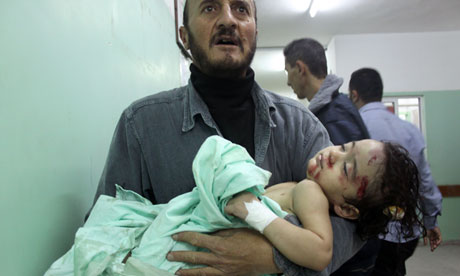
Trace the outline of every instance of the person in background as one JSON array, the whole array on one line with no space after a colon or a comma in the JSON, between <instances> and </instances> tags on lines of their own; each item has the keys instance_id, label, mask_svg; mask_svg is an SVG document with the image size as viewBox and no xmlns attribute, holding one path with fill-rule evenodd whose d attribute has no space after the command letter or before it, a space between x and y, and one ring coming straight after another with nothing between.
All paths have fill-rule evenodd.
<instances>
[{"instance_id":1,"label":"person in background","mask_svg":"<svg viewBox=\"0 0 460 276\"><path fill-rule=\"evenodd\" d=\"M359 110L372 139L395 142L406 148L419 170L421 180L420 189L420 194L424 225L428 232L424 240L426 244L429 239L431 251L435 250L442 241L441 232L437 222L437 216L441 215L442 201L442 196L432 177L429 165L424 155L425 145L423 136L417 127L408 122L403 120L388 110L382 102L383 90L383 82L378 71L371 68L362 68L352 73L349 85L349 95L351 100ZM398 235L395 230L399 226L397 220L388 225L388 234L381 236L381 242L372 249L376 257L375 266L371 275L406 275L405 262L414 252L421 234L420 226L414 226L414 235L407 238Z\"/></svg>"},{"instance_id":2,"label":"person in background","mask_svg":"<svg viewBox=\"0 0 460 276\"><path fill-rule=\"evenodd\" d=\"M310 38L303 38L292 41L284 48L285 66L288 76L288 85L292 88L299 99L307 98L309 102L308 109L318 118L328 131L332 143L336 145L370 138L370 137L358 111L345 94L339 93L339 89L344 80L332 74L327 75L327 63L324 47L317 41Z\"/></svg>"},{"instance_id":3,"label":"person in background","mask_svg":"<svg viewBox=\"0 0 460 276\"><path fill-rule=\"evenodd\" d=\"M338 91L343 83L343 79L331 74L327 75L327 62L324 47L317 41L310 38L303 38L292 41L284 48L285 64L285 69L288 75L288 85L292 88L299 99L307 98L310 103L308 107L321 122L325 127L333 144L339 145L353 141L371 138L358 111L348 97ZM367 256L364 251L364 256L359 255L354 257L348 261L335 272L331 275L337 276L346 275L364 276L363 271L368 267L373 265L374 260L367 260ZM371 237L369 242L373 242L375 238Z\"/></svg>"},{"instance_id":4,"label":"person in background","mask_svg":"<svg viewBox=\"0 0 460 276\"><path fill-rule=\"evenodd\" d=\"M154 204L166 203L174 197L190 191L195 187L192 171L192 161L202 143L209 136L218 135L244 147L254 159L257 165L273 173L268 184L303 180L306 176L305 168L309 159L318 151L330 145L329 135L319 121L300 103L264 90L254 81L254 73L250 66L256 49L257 31L255 2L251 0L187 0L185 4L183 16L184 25L180 29L180 37L186 49L190 50L192 58L191 75L188 85L152 95L134 102L123 112L116 128L96 194L95 200L102 194L114 196L117 184L125 189L133 191L148 199ZM282 272L286 275L328 275L354 254L362 245L352 223L337 217L331 217L334 236L332 261L324 271L317 272L295 265L276 250L261 234L251 230L224 230L212 235L189 232L180 233L175 236L176 240L189 243L210 250L207 252L180 251L168 253L168 260L199 264L205 267L177 271L177 275L244 275ZM295 216L287 216L288 221L300 225Z\"/></svg>"}]
</instances>

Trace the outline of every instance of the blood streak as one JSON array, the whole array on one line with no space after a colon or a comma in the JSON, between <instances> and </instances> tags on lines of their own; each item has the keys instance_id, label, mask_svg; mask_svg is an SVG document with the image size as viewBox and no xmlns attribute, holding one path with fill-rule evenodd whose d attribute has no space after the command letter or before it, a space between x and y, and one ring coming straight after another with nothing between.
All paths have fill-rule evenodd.
<instances>
[{"instance_id":1,"label":"blood streak","mask_svg":"<svg viewBox=\"0 0 460 276\"><path fill-rule=\"evenodd\" d=\"M357 192L357 195L358 199L361 199L365 194L369 181L367 176L364 176L361 180L360 186Z\"/></svg>"},{"instance_id":2,"label":"blood streak","mask_svg":"<svg viewBox=\"0 0 460 276\"><path fill-rule=\"evenodd\" d=\"M329 156L327 160L327 165L329 169L330 167L330 170L333 166L331 160L331 156Z\"/></svg>"},{"instance_id":3,"label":"blood streak","mask_svg":"<svg viewBox=\"0 0 460 276\"><path fill-rule=\"evenodd\" d=\"M385 158L385 156L382 150L382 148L378 147L377 148L370 150L368 154L370 155L368 155L370 158L368 164L369 165L376 163L381 163Z\"/></svg>"},{"instance_id":4,"label":"blood streak","mask_svg":"<svg viewBox=\"0 0 460 276\"><path fill-rule=\"evenodd\" d=\"M320 171L318 171L314 177L315 180L318 180L320 175Z\"/></svg>"},{"instance_id":5,"label":"blood streak","mask_svg":"<svg viewBox=\"0 0 460 276\"><path fill-rule=\"evenodd\" d=\"M372 156L368 162L368 166L374 163L377 159L377 155L373 155L375 156Z\"/></svg>"},{"instance_id":6,"label":"blood streak","mask_svg":"<svg viewBox=\"0 0 460 276\"><path fill-rule=\"evenodd\" d=\"M308 170L308 174L311 176L313 176L314 171L316 170L318 166L316 165L312 165Z\"/></svg>"}]
</instances>

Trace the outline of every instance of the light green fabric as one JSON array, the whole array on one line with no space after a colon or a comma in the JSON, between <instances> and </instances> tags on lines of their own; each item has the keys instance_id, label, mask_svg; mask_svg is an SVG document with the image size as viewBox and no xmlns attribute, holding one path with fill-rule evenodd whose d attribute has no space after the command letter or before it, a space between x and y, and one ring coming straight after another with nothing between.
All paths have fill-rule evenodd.
<instances>
[{"instance_id":1,"label":"light green fabric","mask_svg":"<svg viewBox=\"0 0 460 276\"><path fill-rule=\"evenodd\" d=\"M264 203L280 217L286 216L277 203L263 196L264 188L271 174L256 165L245 149L218 136L211 136L203 144L193 162L193 171L196 187L190 192L174 198L167 204L153 205L146 199L133 192L124 190L117 185L116 198L101 196L96 203L86 224L77 231L74 246L62 257L52 265L45 275L152 275L152 267L173 273L180 268L190 268L189 264L167 261L165 257L168 252L174 250L199 250L191 245L174 241L170 235L184 231L209 232L227 228L248 227L246 223L234 217L224 214L224 208L233 195L243 191L249 191L260 197ZM126 265L121 264L122 260L132 248L132 255Z\"/></svg>"}]
</instances>

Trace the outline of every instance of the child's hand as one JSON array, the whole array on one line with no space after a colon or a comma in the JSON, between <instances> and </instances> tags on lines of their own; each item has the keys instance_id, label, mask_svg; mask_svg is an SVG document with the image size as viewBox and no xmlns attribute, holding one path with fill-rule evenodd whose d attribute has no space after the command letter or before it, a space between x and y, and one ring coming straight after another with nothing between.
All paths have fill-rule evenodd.
<instances>
[{"instance_id":1,"label":"child's hand","mask_svg":"<svg viewBox=\"0 0 460 276\"><path fill-rule=\"evenodd\" d=\"M251 202L255 200L259 201L257 197L253 194L249 192L242 192L236 196L227 203L227 205L224 210L227 214L235 216L244 220L247 216L248 212L244 204L244 202Z\"/></svg>"}]
</instances>

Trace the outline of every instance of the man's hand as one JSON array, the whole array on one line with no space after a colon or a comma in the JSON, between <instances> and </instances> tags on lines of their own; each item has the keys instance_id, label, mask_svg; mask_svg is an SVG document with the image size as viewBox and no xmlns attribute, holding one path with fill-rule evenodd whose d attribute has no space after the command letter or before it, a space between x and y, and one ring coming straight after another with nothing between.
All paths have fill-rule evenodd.
<instances>
[{"instance_id":1,"label":"man's hand","mask_svg":"<svg viewBox=\"0 0 460 276\"><path fill-rule=\"evenodd\" d=\"M424 237L424 244L426 245L428 242L429 239L431 250L432 251L433 251L439 246L442 241L442 239L441 232L439 227L435 227L435 228L428 230L427 231L427 235L428 236Z\"/></svg>"},{"instance_id":2,"label":"man's hand","mask_svg":"<svg viewBox=\"0 0 460 276\"><path fill-rule=\"evenodd\" d=\"M177 270L176 275L194 276L195 275L203 276L226 275L258 275L268 273L276 273L280 272L274 263L273 256L272 246L265 237L253 230L244 228L234 229L223 230L211 235L204 234L193 232L185 232L179 233L173 236L175 240L189 243L195 246L209 249L210 253L204 252L180 251L170 252L167 256L168 261L177 261L195 264L200 264L207 265L207 267L192 269Z\"/></svg>"}]
</instances>

